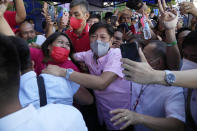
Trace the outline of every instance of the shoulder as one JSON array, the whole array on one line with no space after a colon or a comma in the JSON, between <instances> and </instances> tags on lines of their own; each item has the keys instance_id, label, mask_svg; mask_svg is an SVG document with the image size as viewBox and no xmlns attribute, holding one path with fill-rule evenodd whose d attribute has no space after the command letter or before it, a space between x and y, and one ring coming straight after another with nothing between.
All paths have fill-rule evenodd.
<instances>
[{"instance_id":1,"label":"shoulder","mask_svg":"<svg viewBox=\"0 0 197 131\"><path fill-rule=\"evenodd\" d=\"M116 56L121 57L121 52L119 48L111 48L108 53L108 56L111 56L118 57Z\"/></svg>"}]
</instances>

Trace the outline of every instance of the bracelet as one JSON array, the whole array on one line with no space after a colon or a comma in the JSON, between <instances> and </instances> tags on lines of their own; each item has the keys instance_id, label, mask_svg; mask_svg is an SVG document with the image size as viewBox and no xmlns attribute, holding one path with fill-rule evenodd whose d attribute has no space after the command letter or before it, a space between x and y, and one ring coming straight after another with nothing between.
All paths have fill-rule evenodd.
<instances>
[{"instance_id":1,"label":"bracelet","mask_svg":"<svg viewBox=\"0 0 197 131\"><path fill-rule=\"evenodd\" d=\"M174 41L170 43L167 43L167 46L175 46L177 43L177 41Z\"/></svg>"}]
</instances>

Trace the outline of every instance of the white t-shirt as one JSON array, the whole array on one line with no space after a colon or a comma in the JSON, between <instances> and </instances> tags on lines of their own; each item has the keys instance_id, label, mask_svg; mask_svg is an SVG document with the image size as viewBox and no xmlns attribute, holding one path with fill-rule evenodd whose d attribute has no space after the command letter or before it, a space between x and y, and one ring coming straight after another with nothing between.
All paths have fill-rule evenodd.
<instances>
[{"instance_id":1,"label":"white t-shirt","mask_svg":"<svg viewBox=\"0 0 197 131\"><path fill-rule=\"evenodd\" d=\"M56 104L50 104L45 106L38 109L37 109L32 105L31 105L16 112L8 115L0 119L0 131L87 131L87 128L81 114L77 109L73 107L68 105Z\"/></svg>"},{"instance_id":2,"label":"white t-shirt","mask_svg":"<svg viewBox=\"0 0 197 131\"><path fill-rule=\"evenodd\" d=\"M60 104L71 105L73 104L73 97L74 95L78 90L80 86L80 85L73 82L62 77L59 77L48 74L41 74L42 78L43 76L46 91L47 103L52 103L56 104L56 103ZM22 75L20 79L20 82L19 99L22 106L23 107L30 105L28 104L32 104L37 108L41 107L40 106L40 102L38 89L37 78L36 74L33 70Z\"/></svg>"},{"instance_id":3,"label":"white t-shirt","mask_svg":"<svg viewBox=\"0 0 197 131\"><path fill-rule=\"evenodd\" d=\"M37 35L37 39L35 43L40 46L45 42L46 38L45 36L41 35Z\"/></svg>"}]
</instances>

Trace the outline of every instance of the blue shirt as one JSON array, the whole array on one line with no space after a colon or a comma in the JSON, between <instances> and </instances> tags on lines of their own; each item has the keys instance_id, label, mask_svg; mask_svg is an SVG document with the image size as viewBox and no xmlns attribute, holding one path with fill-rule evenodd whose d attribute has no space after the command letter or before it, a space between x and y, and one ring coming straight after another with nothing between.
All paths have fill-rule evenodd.
<instances>
[{"instance_id":1,"label":"blue shirt","mask_svg":"<svg viewBox=\"0 0 197 131\"><path fill-rule=\"evenodd\" d=\"M43 77L46 90L47 104L51 103L55 103L68 105L72 105L73 103L73 97L74 95L78 90L80 86L80 85L77 84L73 82L62 77L57 77L52 75L46 74L41 74L42 78ZM38 90L37 77L35 72L34 71L30 71L30 72L23 74L20 79L20 82L19 99L22 106L23 107L30 105L28 104L32 104L37 108L41 107L40 106L39 94Z\"/></svg>"}]
</instances>

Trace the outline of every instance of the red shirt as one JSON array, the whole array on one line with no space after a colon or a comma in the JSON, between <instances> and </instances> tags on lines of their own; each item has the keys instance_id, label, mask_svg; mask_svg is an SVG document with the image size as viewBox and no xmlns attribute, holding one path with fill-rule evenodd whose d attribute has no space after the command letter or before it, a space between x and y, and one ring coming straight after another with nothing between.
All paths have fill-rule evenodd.
<instances>
[{"instance_id":1,"label":"red shirt","mask_svg":"<svg viewBox=\"0 0 197 131\"><path fill-rule=\"evenodd\" d=\"M67 30L65 33L68 35L72 42L74 48L74 52L81 52L90 50L90 46L89 33L89 27L87 23L86 26L81 35L79 36L76 35L73 31L74 30Z\"/></svg>"},{"instance_id":2,"label":"red shirt","mask_svg":"<svg viewBox=\"0 0 197 131\"><path fill-rule=\"evenodd\" d=\"M15 27L17 26L16 19L16 12L14 11L7 11L4 13L4 17L14 32L15 32L16 28Z\"/></svg>"},{"instance_id":3,"label":"red shirt","mask_svg":"<svg viewBox=\"0 0 197 131\"><path fill-rule=\"evenodd\" d=\"M75 66L73 62L69 60L65 60L63 63L57 64L53 62L43 63L44 54L43 54L42 50L34 48L30 48L30 52L31 58L34 62L34 70L37 74L37 75L41 74L42 70L47 67L48 64L56 65L64 68L71 68L76 71L79 71L77 67Z\"/></svg>"}]
</instances>

